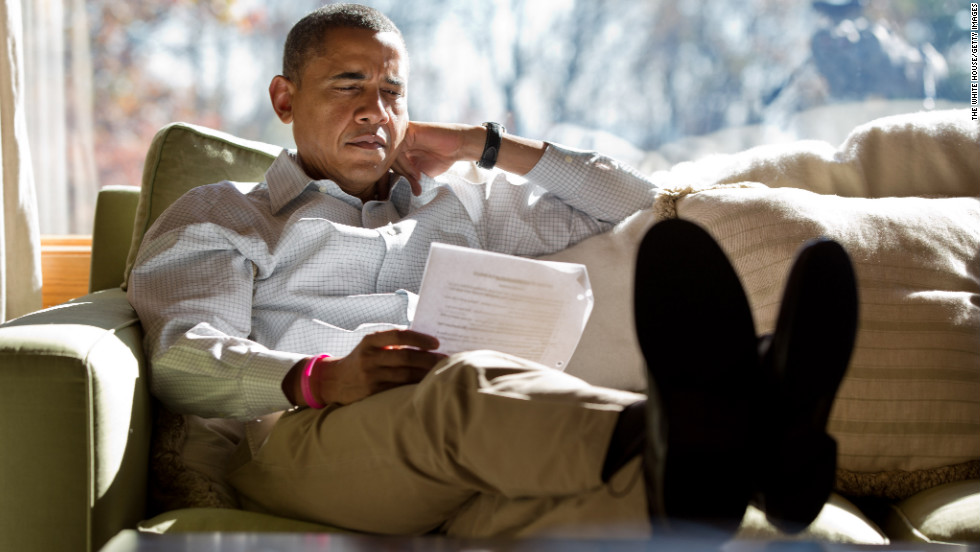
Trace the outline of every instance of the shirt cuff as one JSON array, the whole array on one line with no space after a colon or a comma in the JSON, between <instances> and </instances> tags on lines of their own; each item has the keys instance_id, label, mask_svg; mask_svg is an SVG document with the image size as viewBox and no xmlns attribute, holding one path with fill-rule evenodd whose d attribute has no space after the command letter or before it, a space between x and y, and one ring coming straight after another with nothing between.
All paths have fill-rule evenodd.
<instances>
[{"instance_id":1,"label":"shirt cuff","mask_svg":"<svg viewBox=\"0 0 980 552\"><path fill-rule=\"evenodd\" d=\"M251 354L243 370L242 385L247 418L258 418L270 412L286 410L294 407L282 391L282 382L290 370L298 363L310 356L300 354L278 351L256 352Z\"/></svg>"}]
</instances>

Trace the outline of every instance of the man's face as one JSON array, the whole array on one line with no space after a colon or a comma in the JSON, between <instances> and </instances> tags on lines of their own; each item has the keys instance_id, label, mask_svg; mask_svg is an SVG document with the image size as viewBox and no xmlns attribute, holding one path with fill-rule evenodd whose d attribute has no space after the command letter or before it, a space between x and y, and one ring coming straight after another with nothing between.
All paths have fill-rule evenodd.
<instances>
[{"instance_id":1,"label":"man's face","mask_svg":"<svg viewBox=\"0 0 980 552\"><path fill-rule=\"evenodd\" d=\"M274 79L269 91L278 115L283 122L292 122L294 137L302 166L312 178L331 178L345 191L364 200L372 199L375 185L392 166L408 125L407 92L408 60L399 37L394 33L348 28L335 28L326 33L324 54L308 60L303 68L300 87L281 77Z\"/></svg>"}]
</instances>

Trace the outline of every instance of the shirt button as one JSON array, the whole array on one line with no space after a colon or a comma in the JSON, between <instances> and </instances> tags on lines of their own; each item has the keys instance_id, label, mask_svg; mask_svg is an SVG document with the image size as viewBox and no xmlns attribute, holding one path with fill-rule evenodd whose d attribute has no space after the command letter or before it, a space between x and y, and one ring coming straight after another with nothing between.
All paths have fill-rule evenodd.
<instances>
[{"instance_id":1,"label":"shirt button","mask_svg":"<svg viewBox=\"0 0 980 552\"><path fill-rule=\"evenodd\" d=\"M319 185L318 188L321 193L326 193L327 191L327 187L324 185Z\"/></svg>"}]
</instances>

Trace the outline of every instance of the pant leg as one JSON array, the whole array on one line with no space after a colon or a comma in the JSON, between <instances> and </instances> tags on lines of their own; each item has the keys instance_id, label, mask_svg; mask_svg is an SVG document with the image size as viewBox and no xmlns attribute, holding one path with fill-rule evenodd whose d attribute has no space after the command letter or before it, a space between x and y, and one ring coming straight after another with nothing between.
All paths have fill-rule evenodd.
<instances>
[{"instance_id":1,"label":"pant leg","mask_svg":"<svg viewBox=\"0 0 980 552\"><path fill-rule=\"evenodd\" d=\"M612 477L609 484L586 492L568 496L510 498L495 494L480 494L466 504L441 528L447 535L462 538L480 538L500 536L517 537L588 539L647 539L652 535L652 530L647 511L645 486L642 474L641 458L637 456Z\"/></svg>"},{"instance_id":2,"label":"pant leg","mask_svg":"<svg viewBox=\"0 0 980 552\"><path fill-rule=\"evenodd\" d=\"M501 353L482 351L455 355L439 365L421 383L384 392L348 406L329 410L303 410L282 417L258 454L229 477L250 508L369 532L417 535L438 528L482 494L516 499L576 496L601 490L600 470L616 417L623 407L643 397L639 394L591 386L575 377Z\"/></svg>"}]
</instances>

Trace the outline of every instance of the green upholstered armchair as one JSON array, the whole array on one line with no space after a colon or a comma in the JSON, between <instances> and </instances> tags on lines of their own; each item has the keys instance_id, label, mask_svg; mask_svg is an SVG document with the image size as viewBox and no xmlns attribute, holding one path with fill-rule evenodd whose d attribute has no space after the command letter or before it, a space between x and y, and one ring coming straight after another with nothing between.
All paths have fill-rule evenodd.
<instances>
[{"instance_id":1,"label":"green upholstered armchair","mask_svg":"<svg viewBox=\"0 0 980 552\"><path fill-rule=\"evenodd\" d=\"M191 187L223 180L259 181L279 149L190 125L179 123L162 128L150 145L141 187L112 187L101 190L97 200L91 262L90 293L66 303L10 321L0 328L0 550L97 550L121 529L133 527L146 516L148 464L152 424L152 403L149 397L140 323L121 286L144 232L169 204Z\"/></svg>"}]
</instances>

